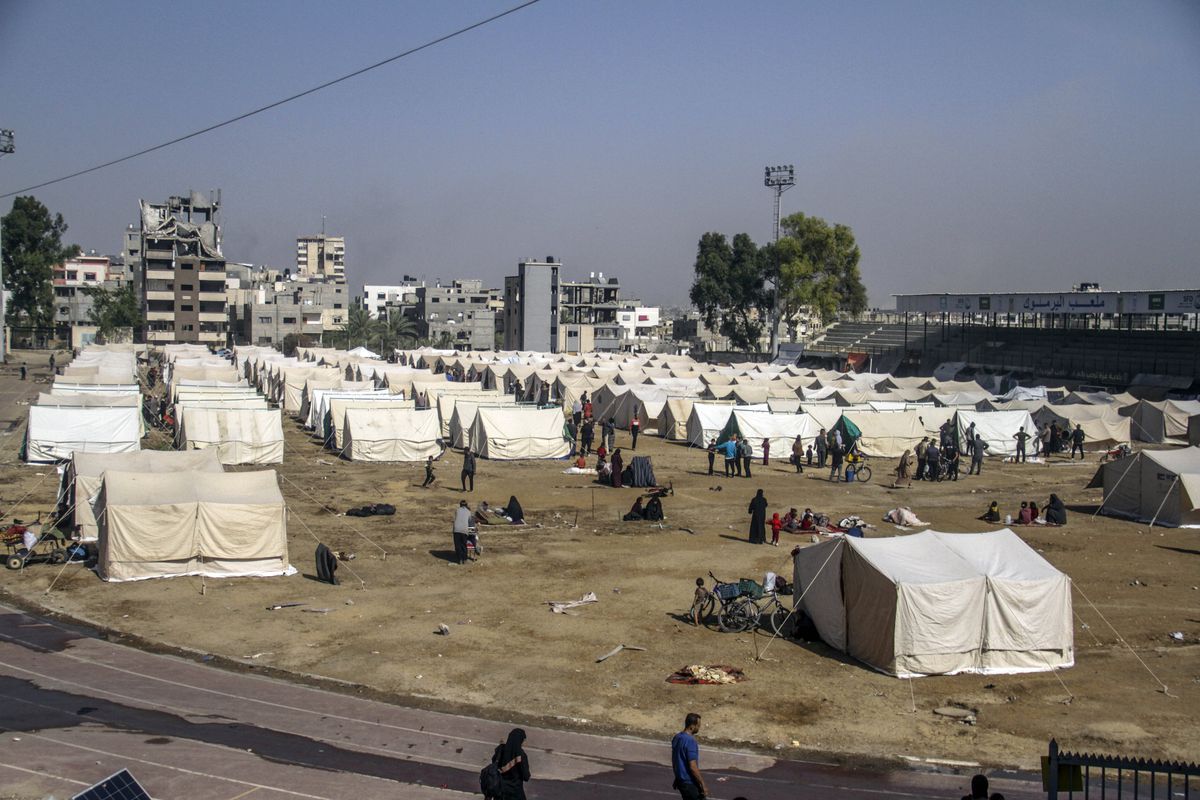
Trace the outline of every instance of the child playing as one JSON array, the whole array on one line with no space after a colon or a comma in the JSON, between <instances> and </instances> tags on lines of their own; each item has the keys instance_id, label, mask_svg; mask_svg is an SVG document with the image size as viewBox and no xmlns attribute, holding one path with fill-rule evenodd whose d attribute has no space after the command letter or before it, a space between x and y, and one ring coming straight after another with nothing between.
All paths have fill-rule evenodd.
<instances>
[{"instance_id":1,"label":"child playing","mask_svg":"<svg viewBox=\"0 0 1200 800\"><path fill-rule=\"evenodd\" d=\"M782 521L778 512L775 512L771 521L772 537L772 546L778 547L779 541L779 537L782 526Z\"/></svg>"},{"instance_id":2,"label":"child playing","mask_svg":"<svg viewBox=\"0 0 1200 800\"><path fill-rule=\"evenodd\" d=\"M433 456L428 456L425 466L425 479L421 486L425 488L431 485L435 481L434 464Z\"/></svg>"},{"instance_id":3,"label":"child playing","mask_svg":"<svg viewBox=\"0 0 1200 800\"><path fill-rule=\"evenodd\" d=\"M807 446L806 453L807 466L811 467L813 464L814 454L813 450L813 446L811 444Z\"/></svg>"},{"instance_id":4,"label":"child playing","mask_svg":"<svg viewBox=\"0 0 1200 800\"><path fill-rule=\"evenodd\" d=\"M709 592L704 585L704 580L701 576L696 579L696 588L694 594L694 599L689 614L695 627L700 625L700 614L709 598Z\"/></svg>"}]
</instances>

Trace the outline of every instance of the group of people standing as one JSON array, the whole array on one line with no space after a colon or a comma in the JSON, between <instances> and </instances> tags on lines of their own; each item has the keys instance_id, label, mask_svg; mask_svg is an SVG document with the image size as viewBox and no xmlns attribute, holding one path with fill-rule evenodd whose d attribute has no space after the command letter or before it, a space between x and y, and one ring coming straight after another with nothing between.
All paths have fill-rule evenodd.
<instances>
[{"instance_id":1,"label":"group of people standing","mask_svg":"<svg viewBox=\"0 0 1200 800\"><path fill-rule=\"evenodd\" d=\"M722 454L724 461L724 477L741 477L752 478L753 447L747 439L740 438L738 434L734 434L727 440L718 444L716 437L711 438L707 446L708 464L708 474L712 476L715 472L715 460L718 453ZM764 439L764 441L769 455L769 443ZM763 464L767 464L768 455L765 454Z\"/></svg>"}]
</instances>

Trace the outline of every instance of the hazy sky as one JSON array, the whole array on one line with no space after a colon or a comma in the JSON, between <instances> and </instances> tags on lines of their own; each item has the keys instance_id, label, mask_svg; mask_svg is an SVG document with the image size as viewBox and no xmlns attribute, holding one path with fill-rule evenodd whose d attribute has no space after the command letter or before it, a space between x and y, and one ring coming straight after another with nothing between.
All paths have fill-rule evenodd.
<instances>
[{"instance_id":1,"label":"hazy sky","mask_svg":"<svg viewBox=\"0 0 1200 800\"><path fill-rule=\"evenodd\" d=\"M1200 280L1200 2L1179 2L723 2L648 0L544 0L503 20L295 103L152 155L33 193L70 223L69 241L117 253L123 227L136 220L138 198L158 201L189 190L223 189L224 252L228 260L292 266L296 235L320 230L345 235L350 283L388 282L406 272L427 278L480 277L497 286L523 257L557 256L569 277L599 270L622 279L623 292L656 303L685 303L698 239L704 231L747 232L760 243L771 236L771 195L761 184L765 164L795 163L798 185L784 196L784 213L802 211L852 226L863 251L862 272L874 305L891 306L891 292L1062 289L1087 279L1110 288L1198 288ZM294 93L496 13L517 2L224 2L180 3L0 0L0 127L16 130L17 153L0 159L1 194L158 143Z\"/></svg>"}]
</instances>

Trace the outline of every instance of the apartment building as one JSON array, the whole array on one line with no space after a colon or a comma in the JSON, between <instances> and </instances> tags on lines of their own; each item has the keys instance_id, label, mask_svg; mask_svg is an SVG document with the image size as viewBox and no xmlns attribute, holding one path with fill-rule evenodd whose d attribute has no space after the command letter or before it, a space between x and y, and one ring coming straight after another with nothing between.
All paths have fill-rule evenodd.
<instances>
[{"instance_id":1,"label":"apartment building","mask_svg":"<svg viewBox=\"0 0 1200 800\"><path fill-rule=\"evenodd\" d=\"M587 279L578 281L563 281L561 285L560 322L574 326L587 325L592 327L592 349L601 352L616 352L622 350L624 343L624 331L619 323L618 312L621 307L619 279L611 277L606 279L603 272L592 272Z\"/></svg>"},{"instance_id":2,"label":"apartment building","mask_svg":"<svg viewBox=\"0 0 1200 800\"><path fill-rule=\"evenodd\" d=\"M361 300L363 307L373 319L387 319L390 315L390 310L398 309L400 313L409 313L417 304L417 291L425 286L424 282L406 274L400 284L384 285L363 284Z\"/></svg>"},{"instance_id":3,"label":"apartment building","mask_svg":"<svg viewBox=\"0 0 1200 800\"><path fill-rule=\"evenodd\" d=\"M504 318L503 347L507 350L525 350L558 353L560 296L559 275L560 263L551 255L543 261L526 260L519 263L517 275L505 277L503 320Z\"/></svg>"},{"instance_id":4,"label":"apartment building","mask_svg":"<svg viewBox=\"0 0 1200 800\"><path fill-rule=\"evenodd\" d=\"M499 290L485 287L481 280L455 280L445 287L439 282L433 287L418 287L415 315L423 327L422 336L436 342L448 338L455 349L484 350L495 350L497 312L494 306L500 301Z\"/></svg>"},{"instance_id":5,"label":"apartment building","mask_svg":"<svg viewBox=\"0 0 1200 800\"><path fill-rule=\"evenodd\" d=\"M227 343L226 263L222 254L219 222L220 194L210 198L193 191L188 197L175 196L162 203L140 202L141 220L136 241L126 233L126 264L135 269L146 322L146 340L148 344L196 343L220 346Z\"/></svg>"},{"instance_id":6,"label":"apartment building","mask_svg":"<svg viewBox=\"0 0 1200 800\"><path fill-rule=\"evenodd\" d=\"M231 270L237 272L236 285L226 289L235 299L231 305L231 331L235 342L260 346L281 345L287 336L296 335L303 343L313 345L322 343L324 335L343 328L351 302L346 284L332 280L324 280L261 268L243 271L242 264Z\"/></svg>"},{"instance_id":7,"label":"apartment building","mask_svg":"<svg viewBox=\"0 0 1200 800\"><path fill-rule=\"evenodd\" d=\"M327 236L323 234L304 236L297 238L296 270L299 275L345 282L345 247L344 236Z\"/></svg>"}]
</instances>

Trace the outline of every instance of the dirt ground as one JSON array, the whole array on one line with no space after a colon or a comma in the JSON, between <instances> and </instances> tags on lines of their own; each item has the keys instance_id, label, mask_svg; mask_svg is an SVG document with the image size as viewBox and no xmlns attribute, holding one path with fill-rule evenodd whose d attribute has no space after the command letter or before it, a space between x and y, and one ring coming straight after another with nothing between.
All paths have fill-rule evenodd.
<instances>
[{"instance_id":1,"label":"dirt ground","mask_svg":"<svg viewBox=\"0 0 1200 800\"><path fill-rule=\"evenodd\" d=\"M1200 534L1090 516L1101 496L1084 488L1097 462L983 466L984 476L902 490L887 489L890 464L878 463L871 484L833 484L812 470L798 476L784 461L755 467L753 480L708 477L705 453L643 435L636 454L652 456L658 481L674 483L675 495L665 499L666 525L619 522L637 492L598 487L583 476L564 475L562 462L481 462L474 494L457 490L461 455L449 452L438 465L435 487L421 490L421 465L371 465L338 460L286 420L287 447L280 486L288 502L291 559L301 574L288 578L216 580L178 579L107 585L81 566L35 566L0 576L0 589L17 599L121 632L254 666L319 676L371 688L395 699L493 716L548 720L564 726L663 737L674 731L686 710L704 714L706 738L800 755L956 759L1000 766L1034 767L1052 736L1069 748L1198 761L1196 724L1200 703ZM902 533L880 517L897 504L909 505L937 531L979 531L993 527L976 520L992 499L1014 515L1020 500L1059 493L1073 513L1065 528L1015 528L1024 539L1074 580L1076 667L1055 674L933 677L907 681L884 676L824 646L693 627L685 618L696 576L761 577L768 569L791 576L789 549L810 539L785 533L781 547L748 545L746 506L757 488L763 489L773 511L808 506L837 518L854 512L875 524L871 537ZM4 374L0 387L0 513L30 518L54 503L55 469L23 465L16 459L28 397L46 386ZM482 559L467 566L452 564L451 517L460 498L504 503L511 494L519 496L531 525L485 527ZM729 664L745 670L748 680L732 686L677 686L664 681L673 670L693 663ZM334 549L356 552L335 588L310 579L317 537ZM355 519L327 512L381 500L397 506L397 516ZM589 591L600 599L571 616L551 613L546 601L576 599ZM978 711L974 727L931 712L951 703ZM29 355L33 381L49 381L43 356ZM625 651L599 664L595 659L623 642L647 651ZM289 601L307 605L270 612L266 607ZM160 433L143 446L166 447Z\"/></svg>"}]
</instances>

